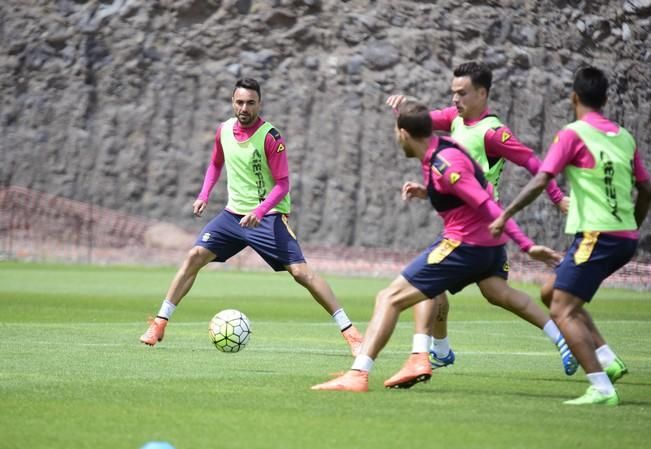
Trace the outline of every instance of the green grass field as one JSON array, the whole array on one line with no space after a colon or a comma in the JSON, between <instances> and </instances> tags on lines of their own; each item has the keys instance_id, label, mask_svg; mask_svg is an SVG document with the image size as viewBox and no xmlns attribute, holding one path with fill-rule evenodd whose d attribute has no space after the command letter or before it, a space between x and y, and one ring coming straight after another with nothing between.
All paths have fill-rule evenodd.
<instances>
[{"instance_id":1,"label":"green grass field","mask_svg":"<svg viewBox=\"0 0 651 449\"><path fill-rule=\"evenodd\" d=\"M375 364L369 394L310 391L310 386L328 379L330 373L349 368L352 359L332 320L287 274L205 271L174 315L164 341L152 349L138 343L147 315L155 313L175 270L166 268L69 266L1 262L0 271L0 449L138 448L150 440L170 441L177 449L316 448L632 448L649 447L651 428L651 292L601 291L589 308L610 343L628 365L631 373L617 384L623 404L616 408L564 406L561 401L581 395L588 386L582 371L569 378L564 375L556 351L539 330L486 303L472 287L451 298L449 332L458 363L434 373L432 381L407 390L385 390L381 383L401 366L411 346L411 312L404 315L392 339ZM223 308L239 308L251 319L254 332L249 346L239 354L222 354L212 347L207 334L208 320ZM363 329L371 314L375 295L389 280L328 277L351 318ZM526 286L533 295L536 287Z\"/></svg>"}]
</instances>

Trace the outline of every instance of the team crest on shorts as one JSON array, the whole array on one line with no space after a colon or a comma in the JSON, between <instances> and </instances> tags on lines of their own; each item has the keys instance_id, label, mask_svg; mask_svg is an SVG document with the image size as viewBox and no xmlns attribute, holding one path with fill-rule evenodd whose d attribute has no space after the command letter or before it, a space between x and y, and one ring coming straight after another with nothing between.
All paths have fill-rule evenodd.
<instances>
[{"instance_id":1,"label":"team crest on shorts","mask_svg":"<svg viewBox=\"0 0 651 449\"><path fill-rule=\"evenodd\" d=\"M510 268L509 262L508 261L504 263L502 268L504 272L509 272Z\"/></svg>"},{"instance_id":2,"label":"team crest on shorts","mask_svg":"<svg viewBox=\"0 0 651 449\"><path fill-rule=\"evenodd\" d=\"M207 232L202 235L202 239L200 239L204 242L208 242L210 240L211 234Z\"/></svg>"}]
</instances>

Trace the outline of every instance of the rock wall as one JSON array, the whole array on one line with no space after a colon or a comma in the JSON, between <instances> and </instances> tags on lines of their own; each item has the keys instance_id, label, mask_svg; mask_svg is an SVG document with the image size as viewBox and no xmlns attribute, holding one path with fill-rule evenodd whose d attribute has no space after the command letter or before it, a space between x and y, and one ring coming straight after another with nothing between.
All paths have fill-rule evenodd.
<instances>
[{"instance_id":1,"label":"rock wall","mask_svg":"<svg viewBox=\"0 0 651 449\"><path fill-rule=\"evenodd\" d=\"M202 226L191 217L191 203L199 190L210 155L215 126L230 116L230 96L237 77L259 78L263 88L263 116L277 126L288 141L294 208L292 223L303 241L317 244L409 248L423 247L441 228L427 204L403 204L398 193L403 180L420 178L417 161L404 159L393 138L393 116L383 102L390 93L406 93L420 98L434 108L450 105L451 67L468 59L484 59L494 71L491 106L521 139L542 156L557 129L572 119L568 98L573 71L587 62L604 68L612 80L607 115L633 131L649 168L651 136L651 1L511 0L496 1L320 0L5 0L0 6L0 129L0 185L20 185L126 212L169 221L197 231ZM562 218L545 197L517 217L532 238L562 249ZM507 167L501 193L507 202L530 178L522 168ZM221 179L209 204L209 213L218 211L225 203L225 183ZM651 251L650 219L643 229L642 249Z\"/></svg>"}]
</instances>

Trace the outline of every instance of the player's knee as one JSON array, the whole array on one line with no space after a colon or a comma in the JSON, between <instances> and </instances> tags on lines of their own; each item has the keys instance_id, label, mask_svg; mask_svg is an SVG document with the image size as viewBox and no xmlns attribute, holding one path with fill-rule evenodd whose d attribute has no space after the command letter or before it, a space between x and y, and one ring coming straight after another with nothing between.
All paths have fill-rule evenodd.
<instances>
[{"instance_id":1,"label":"player's knee","mask_svg":"<svg viewBox=\"0 0 651 449\"><path fill-rule=\"evenodd\" d=\"M292 276L297 283L305 287L311 285L313 282L315 277L314 273L310 270L304 267L292 267L289 271Z\"/></svg>"},{"instance_id":2,"label":"player's knee","mask_svg":"<svg viewBox=\"0 0 651 449\"><path fill-rule=\"evenodd\" d=\"M553 294L553 288L547 288L546 284L541 290L540 295L541 301L545 304L547 308L551 307L552 298Z\"/></svg>"},{"instance_id":3,"label":"player's knee","mask_svg":"<svg viewBox=\"0 0 651 449\"><path fill-rule=\"evenodd\" d=\"M402 310L400 302L400 297L394 289L390 288L385 288L378 293L376 297L376 307L387 307L396 308Z\"/></svg>"},{"instance_id":4,"label":"player's knee","mask_svg":"<svg viewBox=\"0 0 651 449\"><path fill-rule=\"evenodd\" d=\"M553 296L550 300L549 310L551 319L557 323L562 322L568 319L572 314L572 310L564 304L558 300L554 301Z\"/></svg>"},{"instance_id":5,"label":"player's knee","mask_svg":"<svg viewBox=\"0 0 651 449\"><path fill-rule=\"evenodd\" d=\"M196 246L188 251L185 262L185 266L188 271L197 271L204 266L209 260L208 256L205 249L201 247Z\"/></svg>"}]
</instances>

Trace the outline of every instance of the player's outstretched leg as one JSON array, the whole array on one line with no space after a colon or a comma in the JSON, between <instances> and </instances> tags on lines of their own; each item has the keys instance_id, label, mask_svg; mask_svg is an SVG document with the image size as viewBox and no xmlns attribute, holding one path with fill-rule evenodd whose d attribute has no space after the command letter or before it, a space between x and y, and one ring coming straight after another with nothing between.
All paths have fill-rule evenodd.
<instances>
[{"instance_id":1,"label":"player's outstretched leg","mask_svg":"<svg viewBox=\"0 0 651 449\"><path fill-rule=\"evenodd\" d=\"M590 330L586 323L587 317L583 314L585 302L581 298L563 290L555 289L550 310L552 318L563 332L568 345L572 350L584 371L591 385L581 397L563 403L570 405L618 405L620 400L618 395L609 377L604 371L596 354L596 347Z\"/></svg>"},{"instance_id":2,"label":"player's outstretched leg","mask_svg":"<svg viewBox=\"0 0 651 449\"><path fill-rule=\"evenodd\" d=\"M362 335L352 323L341 306L339 304L334 293L327 282L310 268L305 262L301 262L288 265L285 268L292 276L296 282L307 289L313 297L325 310L329 312L339 327L345 340L348 344L353 356L358 356L362 341Z\"/></svg>"},{"instance_id":3,"label":"player's outstretched leg","mask_svg":"<svg viewBox=\"0 0 651 449\"><path fill-rule=\"evenodd\" d=\"M348 344L351 350L351 354L355 357L359 354L362 344L363 340L363 336L355 326L351 324L349 327L341 331L344 338Z\"/></svg>"},{"instance_id":4,"label":"player's outstretched leg","mask_svg":"<svg viewBox=\"0 0 651 449\"><path fill-rule=\"evenodd\" d=\"M422 293L414 287L404 277L399 276L388 287L377 294L374 312L367 328L360 354L356 357L350 370L337 378L313 386L312 390L325 390L363 392L368 391L368 376L373 367L374 361L388 341L394 329L401 311L410 306L425 299ZM422 355L425 367L431 372L426 351Z\"/></svg>"},{"instance_id":5,"label":"player's outstretched leg","mask_svg":"<svg viewBox=\"0 0 651 449\"><path fill-rule=\"evenodd\" d=\"M515 289L509 286L505 279L498 276L493 276L479 282L478 284L483 295L490 303L501 307L508 310L532 324L541 329L556 346L559 351L564 371L566 375L573 375L577 370L579 365L567 344L556 323L538 306L533 301L526 293Z\"/></svg>"},{"instance_id":6,"label":"player's outstretched leg","mask_svg":"<svg viewBox=\"0 0 651 449\"><path fill-rule=\"evenodd\" d=\"M194 246L188 253L182 265L177 272L168 290L166 298L163 302L159 311L155 318L149 321L149 326L146 332L141 336L139 340L146 345L153 346L158 342L162 341L164 336L165 330L169 320L176 307L184 296L189 292L200 269L211 261L215 259L215 254L205 248L198 246Z\"/></svg>"}]
</instances>

